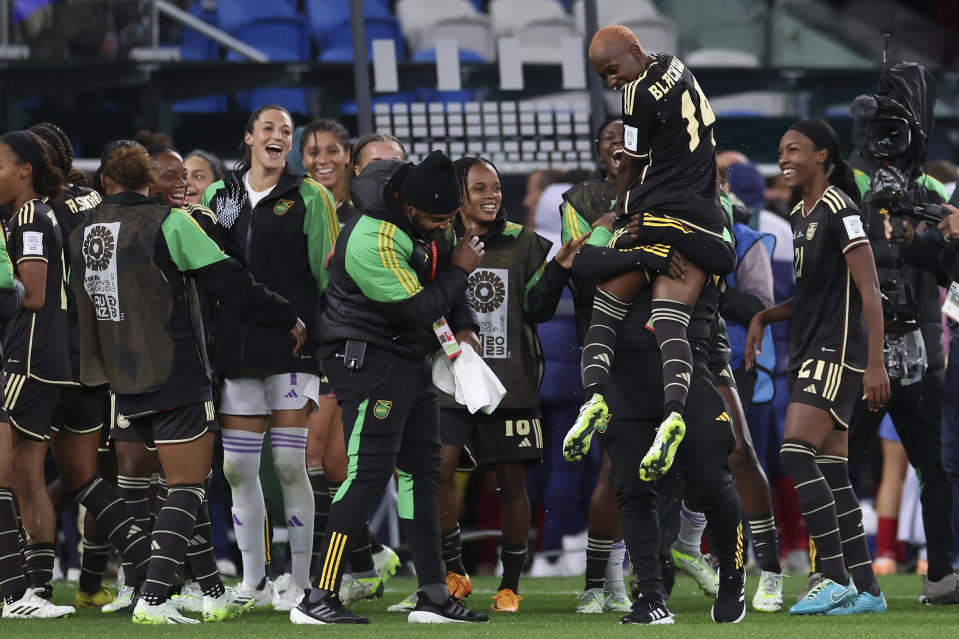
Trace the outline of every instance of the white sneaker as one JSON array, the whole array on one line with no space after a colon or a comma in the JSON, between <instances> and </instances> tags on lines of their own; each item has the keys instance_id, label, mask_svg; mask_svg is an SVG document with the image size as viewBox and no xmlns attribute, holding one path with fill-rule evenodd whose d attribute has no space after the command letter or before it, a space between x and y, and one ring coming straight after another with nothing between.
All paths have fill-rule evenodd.
<instances>
[{"instance_id":1,"label":"white sneaker","mask_svg":"<svg viewBox=\"0 0 959 639\"><path fill-rule=\"evenodd\" d=\"M204 596L202 590L197 583L192 581L183 585L179 594L170 597L171 604L180 612L186 612L199 613L203 611L203 604Z\"/></svg>"},{"instance_id":2,"label":"white sneaker","mask_svg":"<svg viewBox=\"0 0 959 639\"><path fill-rule=\"evenodd\" d=\"M132 621L137 624L160 625L187 624L200 624L199 620L189 618L184 616L175 608L169 599L158 605L150 605L143 599L139 599L134 609Z\"/></svg>"},{"instance_id":3,"label":"white sneaker","mask_svg":"<svg viewBox=\"0 0 959 639\"><path fill-rule=\"evenodd\" d=\"M766 571L762 571L758 588L753 598L752 605L755 610L765 612L777 612L781 610L783 601L783 574L770 572Z\"/></svg>"},{"instance_id":4,"label":"white sneaker","mask_svg":"<svg viewBox=\"0 0 959 639\"><path fill-rule=\"evenodd\" d=\"M564 569L561 561L559 560L552 562L544 555L537 553L534 558L532 565L529 572L529 576L534 577L553 577L560 576Z\"/></svg>"},{"instance_id":5,"label":"white sneaker","mask_svg":"<svg viewBox=\"0 0 959 639\"><path fill-rule=\"evenodd\" d=\"M339 591L339 596L344 606L350 606L351 604L364 599L373 599L379 590L381 593L382 583L379 576L360 578L355 578L349 574L345 574L342 579Z\"/></svg>"},{"instance_id":6,"label":"white sneaker","mask_svg":"<svg viewBox=\"0 0 959 639\"><path fill-rule=\"evenodd\" d=\"M217 568L222 577L237 577L239 573L236 565L232 560L225 558L215 560L216 562Z\"/></svg>"},{"instance_id":7,"label":"white sneaker","mask_svg":"<svg viewBox=\"0 0 959 639\"><path fill-rule=\"evenodd\" d=\"M383 544L382 550L372 555L373 558L374 568L379 575L381 580L384 585L389 578L395 576L397 569L400 565L400 560L396 552Z\"/></svg>"},{"instance_id":8,"label":"white sneaker","mask_svg":"<svg viewBox=\"0 0 959 639\"><path fill-rule=\"evenodd\" d=\"M407 613L412 611L415 607L418 601L417 593L415 592L402 601L392 605L387 608L387 612L396 612Z\"/></svg>"},{"instance_id":9,"label":"white sneaker","mask_svg":"<svg viewBox=\"0 0 959 639\"><path fill-rule=\"evenodd\" d=\"M619 591L606 592L605 597L604 612L628 613L632 611L632 603L623 589Z\"/></svg>"},{"instance_id":10,"label":"white sneaker","mask_svg":"<svg viewBox=\"0 0 959 639\"><path fill-rule=\"evenodd\" d=\"M598 588L592 588L586 590L581 596L579 605L575 608L575 613L587 614L604 613L605 597L602 589Z\"/></svg>"},{"instance_id":11,"label":"white sneaker","mask_svg":"<svg viewBox=\"0 0 959 639\"><path fill-rule=\"evenodd\" d=\"M274 580L272 582L274 593L282 593L289 589L294 583L291 573L284 573Z\"/></svg>"},{"instance_id":12,"label":"white sneaker","mask_svg":"<svg viewBox=\"0 0 959 639\"><path fill-rule=\"evenodd\" d=\"M719 578L706 556L697 551L693 555L679 551L675 546L671 548L671 553L674 564L677 568L694 579L706 596L713 599L717 597L719 589Z\"/></svg>"},{"instance_id":13,"label":"white sneaker","mask_svg":"<svg viewBox=\"0 0 959 639\"><path fill-rule=\"evenodd\" d=\"M274 590L272 584L269 580L264 578L259 588L254 588L245 582L241 582L236 588L235 595L242 597L248 597L254 599L255 603L253 607L257 608L273 606Z\"/></svg>"},{"instance_id":14,"label":"white sneaker","mask_svg":"<svg viewBox=\"0 0 959 639\"><path fill-rule=\"evenodd\" d=\"M290 583L288 588L282 592L276 591L272 601L274 610L285 612L289 612L299 604L302 600L305 592L294 583Z\"/></svg>"},{"instance_id":15,"label":"white sneaker","mask_svg":"<svg viewBox=\"0 0 959 639\"><path fill-rule=\"evenodd\" d=\"M225 587L224 593L218 597L204 596L202 602L202 613L204 622L220 622L251 610L255 603L254 598L240 595L235 587Z\"/></svg>"},{"instance_id":16,"label":"white sneaker","mask_svg":"<svg viewBox=\"0 0 959 639\"><path fill-rule=\"evenodd\" d=\"M122 611L133 603L134 589L132 586L123 585L119 587L116 598L110 603L102 606L101 611L104 613L112 613Z\"/></svg>"},{"instance_id":17,"label":"white sneaker","mask_svg":"<svg viewBox=\"0 0 959 639\"><path fill-rule=\"evenodd\" d=\"M71 615L77 611L71 606L58 606L36 595L33 589L28 588L20 599L9 604L3 605L2 618L33 619L59 618Z\"/></svg>"}]
</instances>

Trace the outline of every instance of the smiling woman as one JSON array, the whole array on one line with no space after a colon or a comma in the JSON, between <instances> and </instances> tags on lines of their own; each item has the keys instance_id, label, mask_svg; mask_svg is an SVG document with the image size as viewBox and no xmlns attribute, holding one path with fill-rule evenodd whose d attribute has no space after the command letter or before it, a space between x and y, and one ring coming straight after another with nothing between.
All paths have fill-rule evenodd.
<instances>
[{"instance_id":1,"label":"smiling woman","mask_svg":"<svg viewBox=\"0 0 959 639\"><path fill-rule=\"evenodd\" d=\"M187 187L187 177L188 173L182 156L173 148L164 144L153 144L145 147L150 156L154 181L150 188L149 197L155 197L160 196L164 205L174 207L184 206Z\"/></svg>"}]
</instances>

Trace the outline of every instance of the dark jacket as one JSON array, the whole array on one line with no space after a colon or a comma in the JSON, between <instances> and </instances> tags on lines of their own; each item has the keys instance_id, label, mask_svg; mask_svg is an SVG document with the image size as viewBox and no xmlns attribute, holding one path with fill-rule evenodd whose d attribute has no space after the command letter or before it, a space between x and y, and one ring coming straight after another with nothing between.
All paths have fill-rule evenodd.
<instances>
[{"instance_id":1,"label":"dark jacket","mask_svg":"<svg viewBox=\"0 0 959 639\"><path fill-rule=\"evenodd\" d=\"M274 189L251 210L241 173L230 171L223 180L210 185L202 201L216 214L223 231L215 238L226 253L247 267L255 280L290 301L306 327L306 342L298 358L291 356L291 341L285 331L273 330L244 321L232 308L220 307L214 320L212 333L214 370L227 376L239 375L245 371L318 373L319 369L316 351L319 342L317 328L320 311L320 298L328 278L322 264L340 232L333 197L327 189L310 178L294 172L288 165Z\"/></svg>"},{"instance_id":2,"label":"dark jacket","mask_svg":"<svg viewBox=\"0 0 959 639\"><path fill-rule=\"evenodd\" d=\"M395 160L372 163L351 185L351 199L359 214L348 221L338 240L330 269L325 308L319 324L322 359L331 356L348 339L361 340L417 362L440 348L432 323L444 315L454 332L465 329L479 330L476 317L466 299L467 272L450 264L450 255L456 240L452 230L432 243L419 233L399 207L395 194L409 165Z\"/></svg>"}]
</instances>

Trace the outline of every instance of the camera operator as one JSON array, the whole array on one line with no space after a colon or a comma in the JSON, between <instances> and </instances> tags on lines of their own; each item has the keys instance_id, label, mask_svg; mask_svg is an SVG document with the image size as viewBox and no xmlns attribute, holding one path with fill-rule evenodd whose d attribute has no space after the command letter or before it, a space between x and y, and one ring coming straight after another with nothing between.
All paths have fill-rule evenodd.
<instances>
[{"instance_id":1,"label":"camera operator","mask_svg":"<svg viewBox=\"0 0 959 639\"><path fill-rule=\"evenodd\" d=\"M853 103L854 139L869 173L857 172L857 183L863 196L862 216L875 257L883 301L884 327L884 354L893 392L889 403L872 413L864 400L859 402L850 421L849 465L852 469L871 443L886 412L890 414L909 458L922 480L920 497L928 546L929 571L923 580L921 602L933 604L959 603L959 577L952 570L953 533L952 528L952 494L942 463L940 432L944 371L937 276L938 263L922 264L912 259L917 247L910 244L925 222L933 218L929 204L942 204L947 197L940 183L920 172L933 122L932 111L935 101L935 87L927 70L915 64L900 64L883 72L876 96L861 96Z\"/></svg>"}]
</instances>

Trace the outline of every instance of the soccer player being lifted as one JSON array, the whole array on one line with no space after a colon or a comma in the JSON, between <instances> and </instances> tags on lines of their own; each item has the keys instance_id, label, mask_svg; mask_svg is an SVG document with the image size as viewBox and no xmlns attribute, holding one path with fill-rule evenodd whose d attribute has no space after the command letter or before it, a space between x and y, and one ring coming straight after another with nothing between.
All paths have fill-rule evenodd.
<instances>
[{"instance_id":1,"label":"soccer player being lifted","mask_svg":"<svg viewBox=\"0 0 959 639\"><path fill-rule=\"evenodd\" d=\"M622 91L625 151L618 175L616 205L617 225L609 246L640 252L645 269L632 271L601 283L596 290L590 326L584 344L582 362L585 403L564 442L564 452L573 453L587 450L594 429L604 430L609 415L603 392L611 368L617 329L639 291L652 284L652 314L646 328L653 331L662 354L665 397L664 416L655 439L640 466L640 478L651 482L667 472L686 431L683 413L693 367L686 331L694 303L710 277L724 275L733 269L736 261L729 221L719 202L712 129L716 118L696 79L679 59L667 54L645 52L635 35L625 26L608 26L595 33L589 49L590 62L608 86ZM631 235L623 227L633 215L638 219L638 233ZM656 277L654 271L661 271L667 277Z\"/></svg>"}]
</instances>

